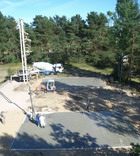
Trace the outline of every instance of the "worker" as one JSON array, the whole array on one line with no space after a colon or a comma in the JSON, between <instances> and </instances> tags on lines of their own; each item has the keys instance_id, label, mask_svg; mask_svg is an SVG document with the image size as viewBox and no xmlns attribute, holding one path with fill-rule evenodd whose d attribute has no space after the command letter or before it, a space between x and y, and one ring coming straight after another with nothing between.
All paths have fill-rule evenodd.
<instances>
[{"instance_id":1,"label":"worker","mask_svg":"<svg viewBox=\"0 0 140 156\"><path fill-rule=\"evenodd\" d=\"M45 128L46 124L45 123L45 119L44 115L40 115L39 118L40 126L41 128Z\"/></svg>"},{"instance_id":2,"label":"worker","mask_svg":"<svg viewBox=\"0 0 140 156\"><path fill-rule=\"evenodd\" d=\"M3 124L5 124L5 119L4 112L2 110L0 114L0 119Z\"/></svg>"},{"instance_id":3,"label":"worker","mask_svg":"<svg viewBox=\"0 0 140 156\"><path fill-rule=\"evenodd\" d=\"M86 104L86 109L89 113L90 109L90 99L88 97Z\"/></svg>"},{"instance_id":4,"label":"worker","mask_svg":"<svg viewBox=\"0 0 140 156\"><path fill-rule=\"evenodd\" d=\"M40 121L39 119L41 115L38 113L36 116L36 122L38 127L40 127L41 126Z\"/></svg>"}]
</instances>

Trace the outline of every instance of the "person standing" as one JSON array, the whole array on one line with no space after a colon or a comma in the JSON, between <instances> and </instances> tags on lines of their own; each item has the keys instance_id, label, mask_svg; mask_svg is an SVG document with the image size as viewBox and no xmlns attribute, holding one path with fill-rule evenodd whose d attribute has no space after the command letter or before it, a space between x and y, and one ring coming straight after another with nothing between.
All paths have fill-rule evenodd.
<instances>
[{"instance_id":1,"label":"person standing","mask_svg":"<svg viewBox=\"0 0 140 156\"><path fill-rule=\"evenodd\" d=\"M90 109L90 99L88 97L86 104L86 109L89 113Z\"/></svg>"},{"instance_id":2,"label":"person standing","mask_svg":"<svg viewBox=\"0 0 140 156\"><path fill-rule=\"evenodd\" d=\"M45 128L46 124L45 122L45 118L44 115L40 115L39 118L40 126L41 128Z\"/></svg>"},{"instance_id":3,"label":"person standing","mask_svg":"<svg viewBox=\"0 0 140 156\"><path fill-rule=\"evenodd\" d=\"M38 128L40 126L41 126L39 118L40 118L40 114L38 113L36 116L36 120Z\"/></svg>"},{"instance_id":4,"label":"person standing","mask_svg":"<svg viewBox=\"0 0 140 156\"><path fill-rule=\"evenodd\" d=\"M2 110L0 114L0 119L3 124L5 124L5 119L4 112Z\"/></svg>"}]
</instances>

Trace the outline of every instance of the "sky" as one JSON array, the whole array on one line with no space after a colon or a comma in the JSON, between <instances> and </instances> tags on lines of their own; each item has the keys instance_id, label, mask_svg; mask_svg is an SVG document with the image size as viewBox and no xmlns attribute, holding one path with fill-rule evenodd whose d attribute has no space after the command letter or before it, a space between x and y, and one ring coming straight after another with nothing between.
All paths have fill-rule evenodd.
<instances>
[{"instance_id":1,"label":"sky","mask_svg":"<svg viewBox=\"0 0 140 156\"><path fill-rule=\"evenodd\" d=\"M83 19L86 19L88 13L94 11L98 13L107 13L107 11L115 11L115 7L117 2L117 0L0 0L0 13L1 11L3 15L7 16L11 16L18 20L19 18L24 20L26 23L30 23L33 22L33 17L34 19L36 15L40 15L50 17L52 17L56 15L62 16L64 15L69 19L77 14L80 14Z\"/></svg>"}]
</instances>

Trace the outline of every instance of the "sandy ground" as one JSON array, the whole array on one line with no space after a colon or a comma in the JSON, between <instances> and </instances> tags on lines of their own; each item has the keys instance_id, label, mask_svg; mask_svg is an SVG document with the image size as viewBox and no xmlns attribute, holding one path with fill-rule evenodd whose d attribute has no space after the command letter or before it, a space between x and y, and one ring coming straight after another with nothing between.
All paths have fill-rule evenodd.
<instances>
[{"instance_id":1,"label":"sandy ground","mask_svg":"<svg viewBox=\"0 0 140 156\"><path fill-rule=\"evenodd\" d=\"M1 86L0 87L0 112L3 111L4 111L5 118L6 122L5 124L0 123L0 151L4 149L5 150L7 150L9 147L12 141L19 129L21 124L22 124L24 117L25 119L24 109L26 112L29 105L30 105L29 96L27 90L24 89L24 87L22 87L22 91L17 91L17 89L18 87L23 85L16 82L15 81L11 82L7 81L9 82L7 82ZM5 135L7 139L3 139L5 138ZM8 136L10 137L7 137Z\"/></svg>"},{"instance_id":2,"label":"sandy ground","mask_svg":"<svg viewBox=\"0 0 140 156\"><path fill-rule=\"evenodd\" d=\"M41 91L39 91L37 96L34 92L32 94L33 99L33 103L36 111L49 112L54 112L59 111L57 112L76 111L86 111L86 104L88 98L90 101L90 111L94 111L113 110L122 111L125 113L129 114L130 122L132 122L139 132L140 119L139 121L140 105L140 98L132 96L130 90L124 90L122 96L119 92L119 89L109 86L105 89L78 89L62 90L58 90L54 92L45 93ZM29 112L31 111L31 105L29 93L29 87L23 83L15 82L17 81L11 81L13 82L8 82L2 86L0 86L0 92L4 93L0 95L0 111L5 111L6 123L4 125L0 123L0 155L9 155L5 151L7 151L12 141L19 129L25 117L24 111ZM31 86L31 91L35 91L36 86L40 85L41 79L33 80L30 82ZM36 155L27 153L23 155ZM12 156L16 155L16 153L10 155ZM4 139L8 137L10 139ZM62 155L66 155L63 153L62 151ZM22 155L18 153L17 155ZM42 154L37 154L38 156Z\"/></svg>"}]
</instances>

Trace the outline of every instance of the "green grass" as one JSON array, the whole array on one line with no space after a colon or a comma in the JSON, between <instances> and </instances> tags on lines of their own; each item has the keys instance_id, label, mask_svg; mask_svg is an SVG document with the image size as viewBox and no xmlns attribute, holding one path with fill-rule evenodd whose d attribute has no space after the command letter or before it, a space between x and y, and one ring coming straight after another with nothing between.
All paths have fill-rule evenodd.
<instances>
[{"instance_id":1,"label":"green grass","mask_svg":"<svg viewBox=\"0 0 140 156\"><path fill-rule=\"evenodd\" d=\"M0 65L0 69L6 69L4 70L13 69L17 70L21 68L21 63L8 63L10 64L6 64Z\"/></svg>"},{"instance_id":2,"label":"green grass","mask_svg":"<svg viewBox=\"0 0 140 156\"><path fill-rule=\"evenodd\" d=\"M60 77L68 77L72 75L68 74L67 74L63 72L60 74Z\"/></svg>"},{"instance_id":3,"label":"green grass","mask_svg":"<svg viewBox=\"0 0 140 156\"><path fill-rule=\"evenodd\" d=\"M8 63L10 64L6 64L0 65L0 70L12 70L16 71L22 69L22 64L20 63ZM31 65L26 65L29 67L31 67Z\"/></svg>"},{"instance_id":4,"label":"green grass","mask_svg":"<svg viewBox=\"0 0 140 156\"><path fill-rule=\"evenodd\" d=\"M71 64L72 66L77 68L89 71L99 73L106 75L108 74L109 75L112 73L113 69L112 68L108 68L100 69L86 64L72 63Z\"/></svg>"},{"instance_id":5,"label":"green grass","mask_svg":"<svg viewBox=\"0 0 140 156\"><path fill-rule=\"evenodd\" d=\"M21 69L21 63L8 63L10 64L6 64L0 65L0 73L1 77L0 78L0 84L4 82L9 79L10 76L15 74L17 70Z\"/></svg>"},{"instance_id":6,"label":"green grass","mask_svg":"<svg viewBox=\"0 0 140 156\"><path fill-rule=\"evenodd\" d=\"M131 80L135 82L140 83L140 78L132 78Z\"/></svg>"}]
</instances>

